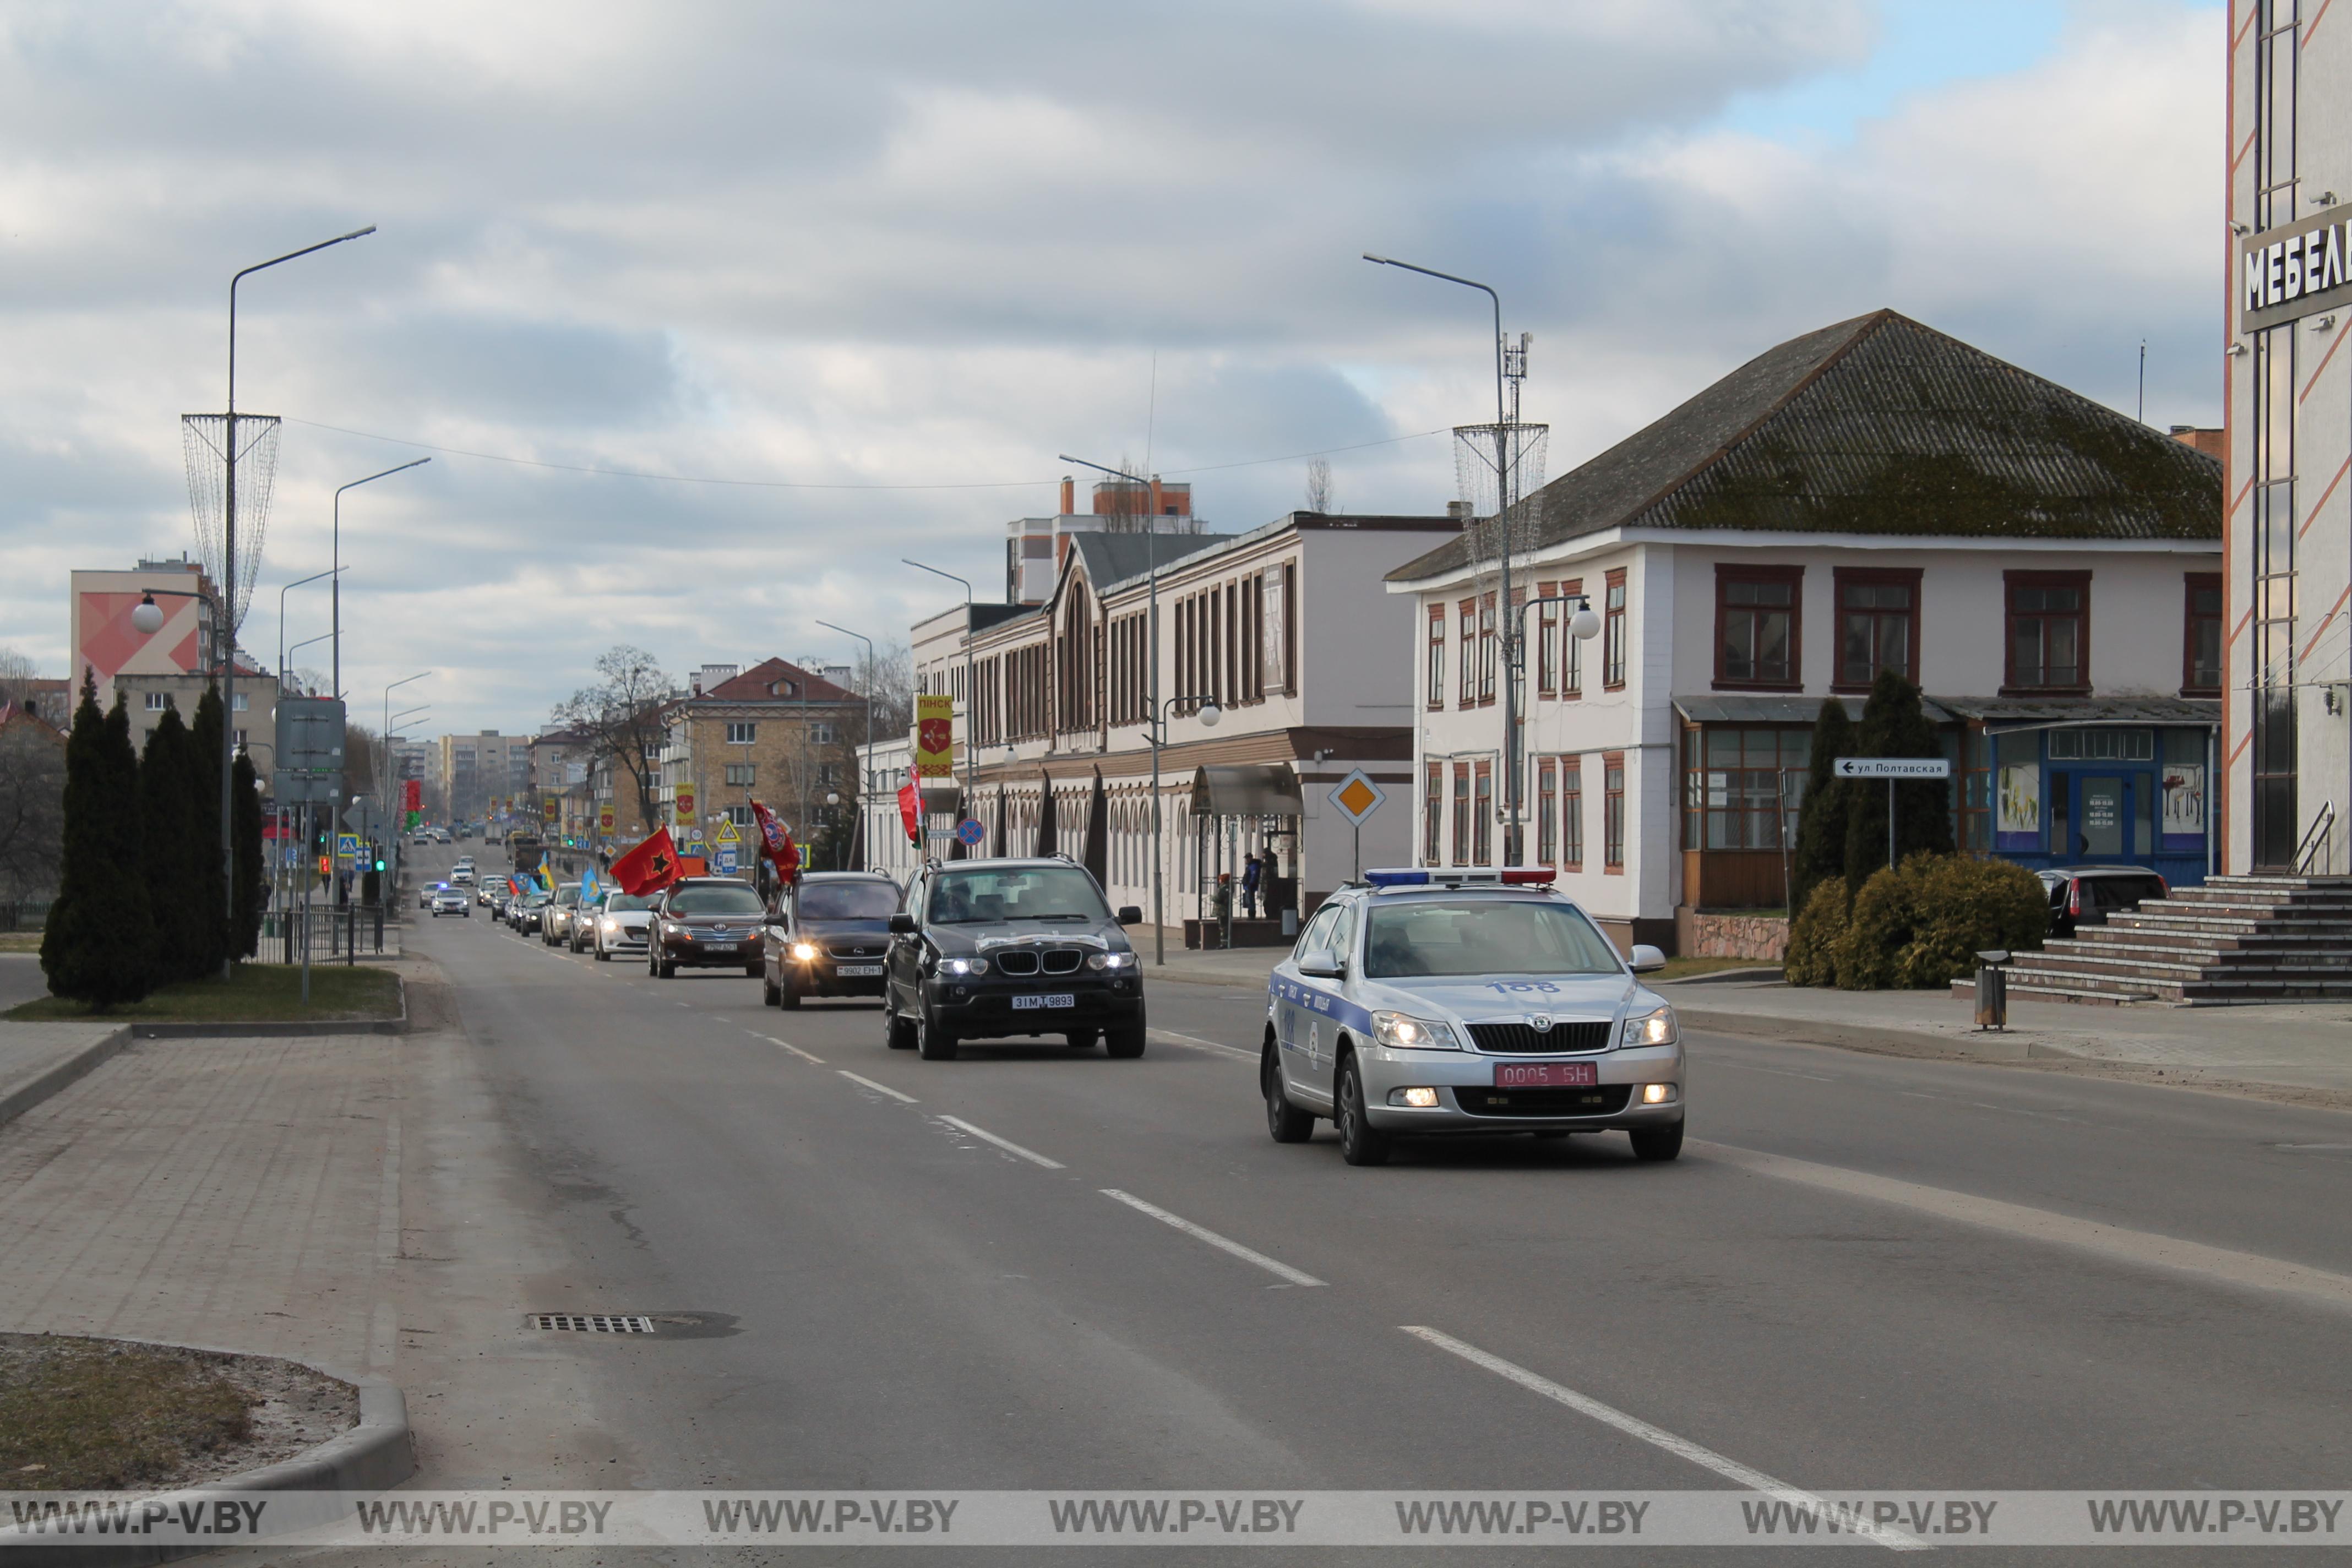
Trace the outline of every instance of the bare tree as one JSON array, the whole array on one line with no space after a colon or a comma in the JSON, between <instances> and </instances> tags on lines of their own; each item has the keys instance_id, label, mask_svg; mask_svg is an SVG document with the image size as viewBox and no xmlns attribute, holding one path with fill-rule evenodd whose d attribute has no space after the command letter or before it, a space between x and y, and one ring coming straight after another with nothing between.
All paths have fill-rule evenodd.
<instances>
[{"instance_id":1,"label":"bare tree","mask_svg":"<svg viewBox=\"0 0 2352 1568\"><path fill-rule=\"evenodd\" d=\"M41 719L13 715L0 725L0 897L11 900L44 897L55 893L60 870L64 827L65 738Z\"/></svg>"},{"instance_id":2,"label":"bare tree","mask_svg":"<svg viewBox=\"0 0 2352 1568\"><path fill-rule=\"evenodd\" d=\"M13 647L0 647L0 706L30 707L31 683L37 677L37 668L31 658Z\"/></svg>"},{"instance_id":3,"label":"bare tree","mask_svg":"<svg viewBox=\"0 0 2352 1568\"><path fill-rule=\"evenodd\" d=\"M655 793L659 756L665 742L667 707L676 695L675 684L650 652L629 645L616 645L595 661L599 683L581 689L551 710L550 722L556 727L576 729L587 735L594 755L629 773L636 780L638 803L644 827L650 832L655 823Z\"/></svg>"},{"instance_id":4,"label":"bare tree","mask_svg":"<svg viewBox=\"0 0 2352 1568\"><path fill-rule=\"evenodd\" d=\"M1307 464L1306 482L1306 510L1321 515L1330 515L1338 510L1339 505L1334 492L1331 468L1327 459L1318 457Z\"/></svg>"},{"instance_id":5,"label":"bare tree","mask_svg":"<svg viewBox=\"0 0 2352 1568\"><path fill-rule=\"evenodd\" d=\"M900 737L911 731L913 710L914 679L910 648L905 643L893 640L877 646L872 656L861 658L850 689L870 704L872 734L879 741ZM856 739L862 743L865 737L861 732Z\"/></svg>"}]
</instances>

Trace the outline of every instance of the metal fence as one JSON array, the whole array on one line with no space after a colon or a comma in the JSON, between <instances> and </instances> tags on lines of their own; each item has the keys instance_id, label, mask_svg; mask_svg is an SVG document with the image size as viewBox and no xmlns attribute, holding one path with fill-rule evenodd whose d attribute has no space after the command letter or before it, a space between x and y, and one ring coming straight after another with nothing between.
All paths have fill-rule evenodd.
<instances>
[{"instance_id":1,"label":"metal fence","mask_svg":"<svg viewBox=\"0 0 2352 1568\"><path fill-rule=\"evenodd\" d=\"M306 952L311 964L334 962L352 963L361 955L382 955L385 950L385 911L382 906L353 903L339 907L328 906L272 911L266 917L262 942L263 953L289 964L301 963Z\"/></svg>"},{"instance_id":2,"label":"metal fence","mask_svg":"<svg viewBox=\"0 0 2352 1568\"><path fill-rule=\"evenodd\" d=\"M0 900L0 931L30 931L42 930L52 901L48 900Z\"/></svg>"}]
</instances>

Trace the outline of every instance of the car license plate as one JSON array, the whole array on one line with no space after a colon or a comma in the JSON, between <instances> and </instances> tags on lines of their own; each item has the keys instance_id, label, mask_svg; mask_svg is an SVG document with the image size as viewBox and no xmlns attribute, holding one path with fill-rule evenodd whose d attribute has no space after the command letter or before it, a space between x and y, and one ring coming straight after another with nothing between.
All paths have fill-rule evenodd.
<instances>
[{"instance_id":1,"label":"car license plate","mask_svg":"<svg viewBox=\"0 0 2352 1568\"><path fill-rule=\"evenodd\" d=\"M736 952L739 944L731 942L711 942L703 944L702 951L712 952Z\"/></svg>"},{"instance_id":2,"label":"car license plate","mask_svg":"<svg viewBox=\"0 0 2352 1568\"><path fill-rule=\"evenodd\" d=\"M1598 1063L1587 1061L1562 1062L1496 1063L1494 1068L1494 1086L1503 1088L1594 1087L1598 1085Z\"/></svg>"},{"instance_id":3,"label":"car license plate","mask_svg":"<svg viewBox=\"0 0 2352 1568\"><path fill-rule=\"evenodd\" d=\"M1028 994L1013 995L1012 1002L1013 1010L1027 1010L1073 1007L1075 1004L1075 994Z\"/></svg>"},{"instance_id":4,"label":"car license plate","mask_svg":"<svg viewBox=\"0 0 2352 1568\"><path fill-rule=\"evenodd\" d=\"M843 977L880 977L884 972L884 965L877 964L841 964L836 967L836 973Z\"/></svg>"}]
</instances>

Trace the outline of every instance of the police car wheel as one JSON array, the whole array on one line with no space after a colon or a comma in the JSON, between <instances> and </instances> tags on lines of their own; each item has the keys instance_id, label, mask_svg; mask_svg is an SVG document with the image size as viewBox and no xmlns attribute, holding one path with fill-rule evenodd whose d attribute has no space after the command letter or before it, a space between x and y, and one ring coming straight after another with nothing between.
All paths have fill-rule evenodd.
<instances>
[{"instance_id":1,"label":"police car wheel","mask_svg":"<svg viewBox=\"0 0 2352 1568\"><path fill-rule=\"evenodd\" d=\"M1668 1126L1628 1130L1633 1150L1636 1159L1646 1162L1664 1162L1675 1160L1680 1152L1684 1136L1684 1124L1679 1121Z\"/></svg>"},{"instance_id":2,"label":"police car wheel","mask_svg":"<svg viewBox=\"0 0 2352 1568\"><path fill-rule=\"evenodd\" d=\"M1278 1143L1299 1143L1311 1140L1316 1118L1290 1104L1281 1082L1275 1045L1269 1039L1262 1058L1261 1080L1270 1136Z\"/></svg>"},{"instance_id":3,"label":"police car wheel","mask_svg":"<svg viewBox=\"0 0 2352 1568\"><path fill-rule=\"evenodd\" d=\"M1386 1163L1393 1148L1391 1137L1370 1126L1366 1115L1360 1074L1352 1055L1339 1064L1337 1088L1338 1121L1343 1161L1353 1166L1373 1166Z\"/></svg>"}]
</instances>

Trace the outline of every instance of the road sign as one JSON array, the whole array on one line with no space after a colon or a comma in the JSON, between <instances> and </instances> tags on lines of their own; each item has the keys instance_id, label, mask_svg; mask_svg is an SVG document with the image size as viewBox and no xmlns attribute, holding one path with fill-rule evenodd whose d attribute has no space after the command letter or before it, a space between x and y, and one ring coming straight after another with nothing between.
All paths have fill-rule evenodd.
<instances>
[{"instance_id":1,"label":"road sign","mask_svg":"<svg viewBox=\"0 0 2352 1568\"><path fill-rule=\"evenodd\" d=\"M741 837L734 821L730 818L721 824L717 831L716 842L725 845L736 845L741 842Z\"/></svg>"},{"instance_id":2,"label":"road sign","mask_svg":"<svg viewBox=\"0 0 2352 1568\"><path fill-rule=\"evenodd\" d=\"M716 869L722 875L731 875L737 870L738 854L736 847L731 845L722 845L715 858Z\"/></svg>"},{"instance_id":3,"label":"road sign","mask_svg":"<svg viewBox=\"0 0 2352 1568\"><path fill-rule=\"evenodd\" d=\"M1942 758L1846 758L1834 759L1834 774L1842 778L1897 780L1948 779L1950 773L1949 761Z\"/></svg>"},{"instance_id":4,"label":"road sign","mask_svg":"<svg viewBox=\"0 0 2352 1568\"><path fill-rule=\"evenodd\" d=\"M985 827L977 818L965 818L957 826L954 837L967 847L976 847L982 843L985 836Z\"/></svg>"},{"instance_id":5,"label":"road sign","mask_svg":"<svg viewBox=\"0 0 2352 1568\"><path fill-rule=\"evenodd\" d=\"M343 860L355 860L359 855L360 842L358 836L353 834L341 834L337 836L336 858Z\"/></svg>"},{"instance_id":6,"label":"road sign","mask_svg":"<svg viewBox=\"0 0 2352 1568\"><path fill-rule=\"evenodd\" d=\"M1360 826L1386 799L1385 794L1361 769L1354 770L1329 794L1328 800L1354 825Z\"/></svg>"}]
</instances>

